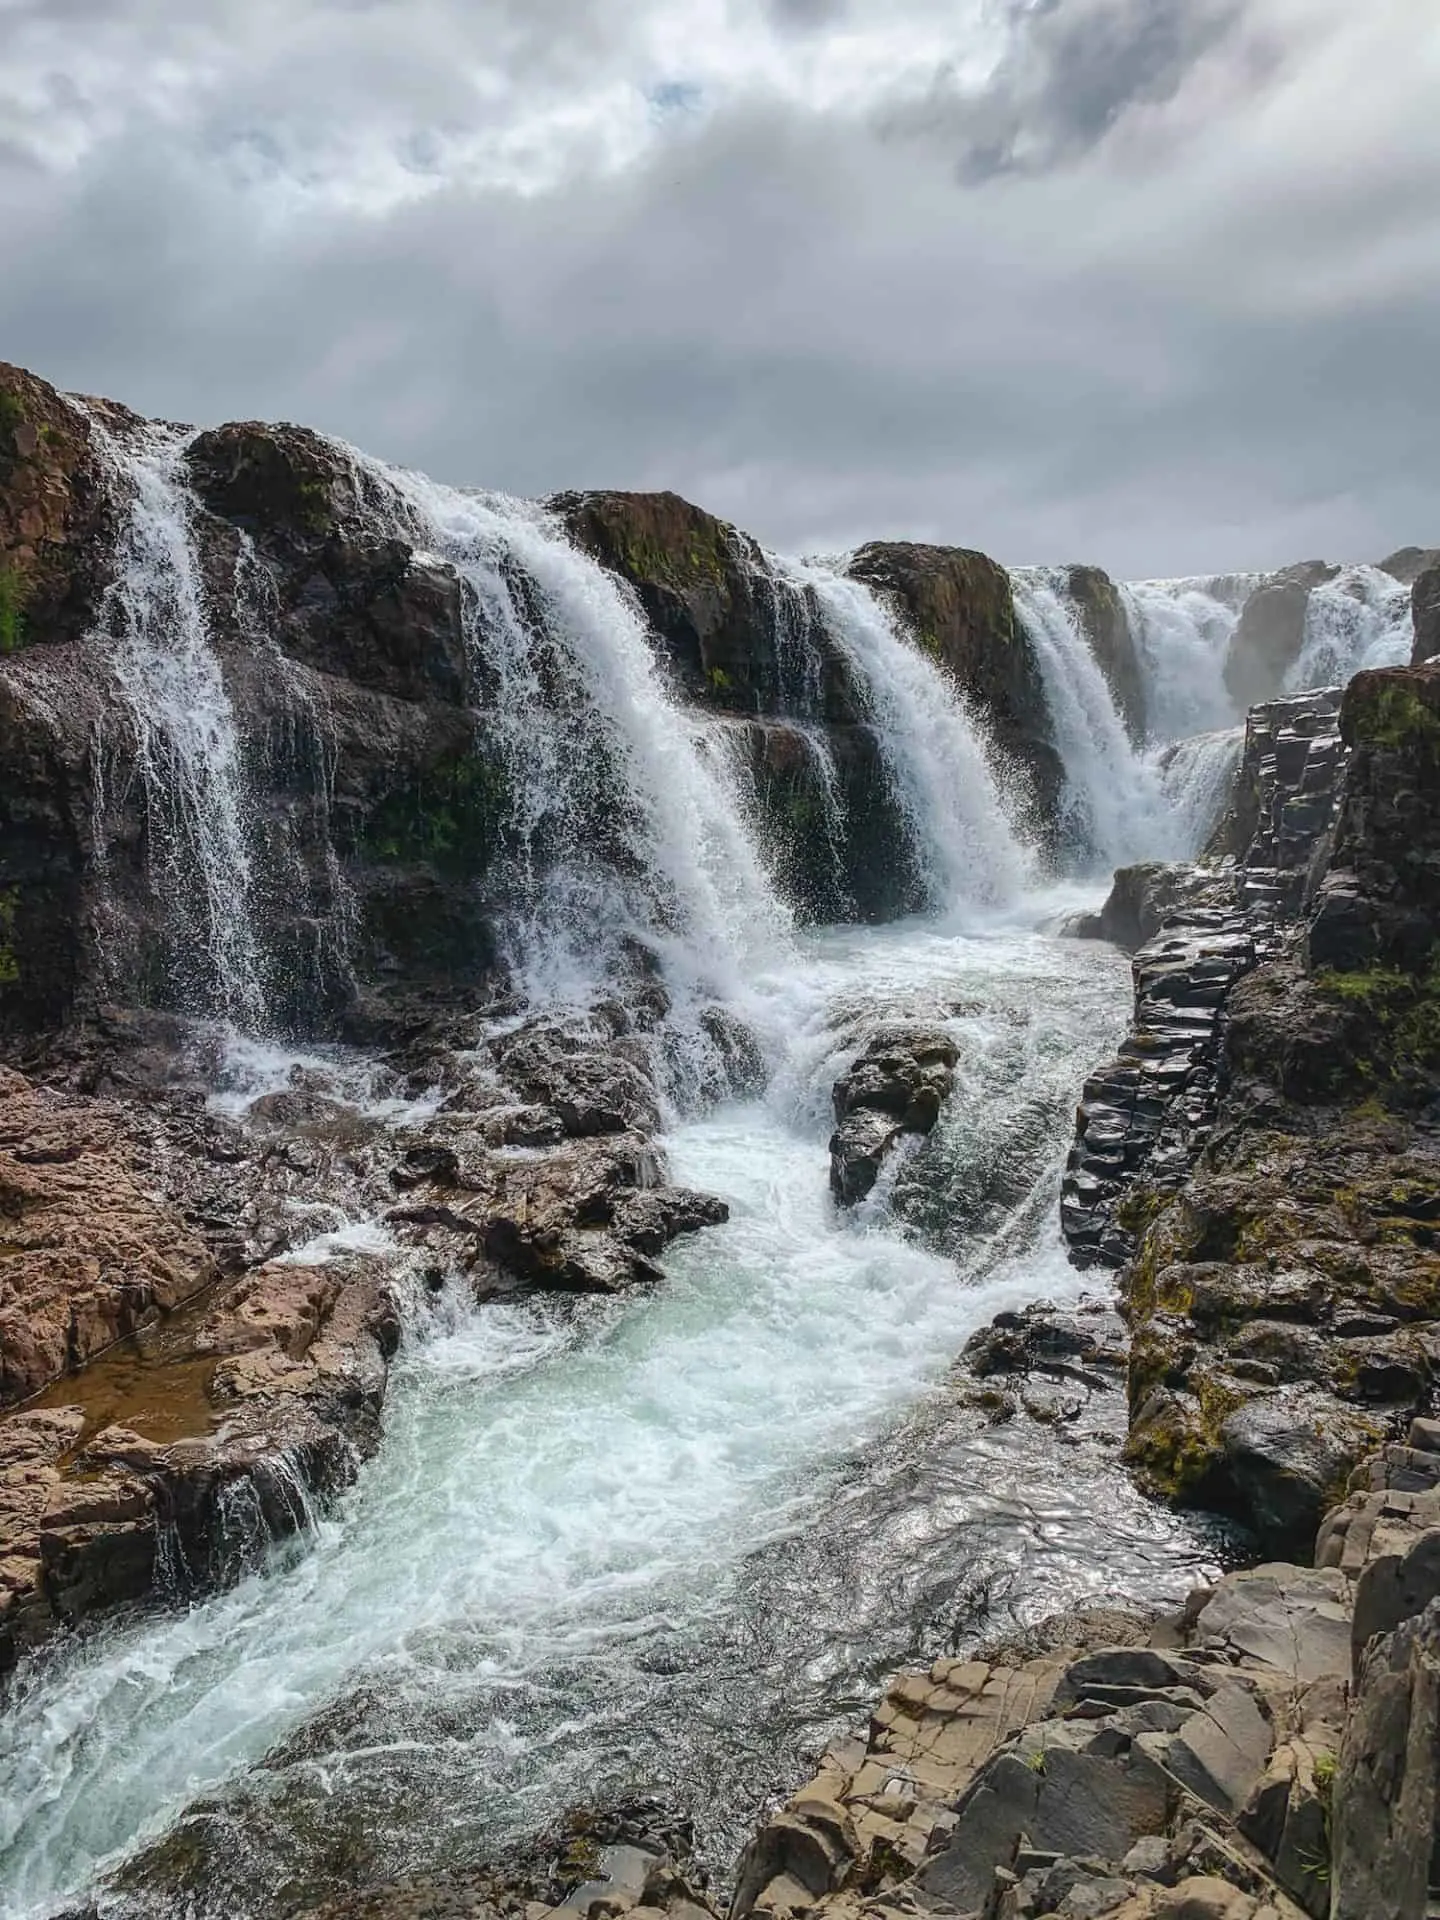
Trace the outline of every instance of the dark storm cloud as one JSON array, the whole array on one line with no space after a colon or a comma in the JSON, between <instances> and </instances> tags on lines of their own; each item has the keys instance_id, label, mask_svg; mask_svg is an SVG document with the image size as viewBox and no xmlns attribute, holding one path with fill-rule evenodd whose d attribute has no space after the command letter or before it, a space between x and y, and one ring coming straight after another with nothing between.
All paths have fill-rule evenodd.
<instances>
[{"instance_id":1,"label":"dark storm cloud","mask_svg":"<svg viewBox=\"0 0 1440 1920\"><path fill-rule=\"evenodd\" d=\"M377 3L338 41L334 5L269 12L227 62L197 50L193 85L158 91L148 64L123 65L124 36L72 80L105 123L47 154L0 172L0 351L54 378L173 418L298 417L452 480L540 493L570 485L674 486L781 544L835 544L883 533L961 540L1012 560L1091 557L1129 574L1265 564L1316 551L1358 557L1437 538L1427 398L1440 293L1440 161L1412 19L1400 4L1362 21L1337 5L1324 32L1315 0L1267 0L1210 42L1163 37L1106 79L1099 53L1075 57L1076 99L1061 102L1060 29L1099 32L1093 0L1010 19L1022 39L979 40L967 85L989 89L995 127L1033 116L1004 175L960 189L946 138L875 139L876 101L927 70L954 35L953 8L912 0L894 15L913 35L869 85L882 43L857 42L865 12L772 36L758 7L745 44L665 31L644 45L555 4L546 16L563 46L523 28L534 63L471 71L492 45L475 9ZM1253 92L1250 48L1282 45L1288 60Z\"/></svg>"},{"instance_id":2,"label":"dark storm cloud","mask_svg":"<svg viewBox=\"0 0 1440 1920\"><path fill-rule=\"evenodd\" d=\"M1008 49L984 83L968 82L948 66L941 67L923 96L896 104L881 115L879 124L886 134L939 134L956 142L961 179L975 183L997 174L1039 172L1088 152L1131 110L1172 100L1193 66L1240 28L1246 15L1242 0L1003 0Z\"/></svg>"}]
</instances>

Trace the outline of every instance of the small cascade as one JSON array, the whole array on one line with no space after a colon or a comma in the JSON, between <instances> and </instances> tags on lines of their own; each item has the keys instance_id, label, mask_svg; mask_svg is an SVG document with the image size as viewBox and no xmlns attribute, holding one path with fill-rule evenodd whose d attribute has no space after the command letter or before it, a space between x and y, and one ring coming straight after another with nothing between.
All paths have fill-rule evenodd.
<instances>
[{"instance_id":1,"label":"small cascade","mask_svg":"<svg viewBox=\"0 0 1440 1920\"><path fill-rule=\"evenodd\" d=\"M1243 725L1193 736L1160 749L1157 758L1163 788L1174 827L1175 858L1191 858L1205 846L1227 806L1232 782L1244 748L1245 730Z\"/></svg>"},{"instance_id":2,"label":"small cascade","mask_svg":"<svg viewBox=\"0 0 1440 1920\"><path fill-rule=\"evenodd\" d=\"M925 903L934 912L1006 904L1017 898L1031 869L1031 857L1010 820L1010 807L979 726L944 673L906 638L869 588L820 562L773 562L816 599L829 636L846 659L879 739L892 792L906 823Z\"/></svg>"},{"instance_id":3,"label":"small cascade","mask_svg":"<svg viewBox=\"0 0 1440 1920\"><path fill-rule=\"evenodd\" d=\"M149 863L155 890L165 913L171 984L186 1008L255 1028L265 1020L264 960L253 914L253 865L241 744L232 707L210 637L205 593L192 526L193 505L183 474L183 457L190 435L150 423L121 437L92 415L93 440L129 501L116 552L116 577L101 611L101 630L112 637L109 663L133 743L133 765L144 790ZM103 790L97 797L103 845ZM103 738L97 760L103 768L107 745Z\"/></svg>"},{"instance_id":4,"label":"small cascade","mask_svg":"<svg viewBox=\"0 0 1440 1920\"><path fill-rule=\"evenodd\" d=\"M1312 588L1307 602L1303 650L1285 678L1289 693L1346 683L1361 670L1409 664L1413 640L1410 588L1374 566L1360 565L1344 569L1333 581Z\"/></svg>"},{"instance_id":5,"label":"small cascade","mask_svg":"<svg viewBox=\"0 0 1440 1920\"><path fill-rule=\"evenodd\" d=\"M666 1025L679 1097L714 1081L706 1017L717 1001L743 1008L746 961L784 941L790 925L753 842L725 755L707 750L704 726L670 700L637 604L620 583L571 544L557 520L535 504L455 490L350 453L367 510L457 573L465 584L472 660L485 717L485 745L503 817L501 894L508 902L504 938L514 975L532 1004L582 1009L646 973L659 971L670 1006Z\"/></svg>"},{"instance_id":6,"label":"small cascade","mask_svg":"<svg viewBox=\"0 0 1440 1920\"><path fill-rule=\"evenodd\" d=\"M1266 576L1252 574L1200 578L1139 581L1120 586L1128 622L1145 673L1147 726L1152 739L1165 742L1229 728L1240 718L1224 682L1225 659L1245 600Z\"/></svg>"},{"instance_id":7,"label":"small cascade","mask_svg":"<svg viewBox=\"0 0 1440 1920\"><path fill-rule=\"evenodd\" d=\"M1113 867L1168 853L1169 821L1163 784L1154 761L1133 747L1104 675L1086 639L1077 614L1069 600L1065 569L1025 569L1012 574L1016 609L1038 657L1050 709L1055 741L1067 775L1062 807L1063 845L1082 863Z\"/></svg>"}]
</instances>

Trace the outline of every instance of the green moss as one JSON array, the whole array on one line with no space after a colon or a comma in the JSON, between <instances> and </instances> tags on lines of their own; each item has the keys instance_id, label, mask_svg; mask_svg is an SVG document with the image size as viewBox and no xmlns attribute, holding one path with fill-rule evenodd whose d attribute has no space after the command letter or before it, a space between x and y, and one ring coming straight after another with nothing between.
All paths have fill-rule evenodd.
<instances>
[{"instance_id":1,"label":"green moss","mask_svg":"<svg viewBox=\"0 0 1440 1920\"><path fill-rule=\"evenodd\" d=\"M1354 684L1345 702L1344 722L1346 735L1356 743L1402 752L1414 752L1431 761L1440 759L1440 715L1401 677L1386 676Z\"/></svg>"},{"instance_id":2,"label":"green moss","mask_svg":"<svg viewBox=\"0 0 1440 1920\"><path fill-rule=\"evenodd\" d=\"M20 966L13 947L15 923L18 906L18 890L11 889L0 893L0 987L17 984L20 978Z\"/></svg>"},{"instance_id":3,"label":"green moss","mask_svg":"<svg viewBox=\"0 0 1440 1920\"><path fill-rule=\"evenodd\" d=\"M1313 976L1319 994L1356 1011L1370 1031L1361 1037L1367 1043L1347 1063L1351 1072L1367 1085L1430 1083L1440 1071L1440 964L1433 960L1426 972L1411 974L1386 966L1351 972L1323 970Z\"/></svg>"},{"instance_id":4,"label":"green moss","mask_svg":"<svg viewBox=\"0 0 1440 1920\"><path fill-rule=\"evenodd\" d=\"M322 534L330 529L332 516L329 487L323 479L311 476L300 479L297 485L297 518L305 530L314 534Z\"/></svg>"},{"instance_id":5,"label":"green moss","mask_svg":"<svg viewBox=\"0 0 1440 1920\"><path fill-rule=\"evenodd\" d=\"M18 395L8 391L0 390L0 456L10 456L14 451L10 443L14 430L24 423L26 417L24 408Z\"/></svg>"},{"instance_id":6,"label":"green moss","mask_svg":"<svg viewBox=\"0 0 1440 1920\"><path fill-rule=\"evenodd\" d=\"M24 611L28 596L27 582L18 569L13 567L0 567L0 655L15 653L22 644L24 635Z\"/></svg>"},{"instance_id":7,"label":"green moss","mask_svg":"<svg viewBox=\"0 0 1440 1920\"><path fill-rule=\"evenodd\" d=\"M446 873L479 873L489 865L499 845L510 803L503 768L478 751L456 756L426 771L412 782L382 797L372 809L359 837L362 852L380 863L431 865Z\"/></svg>"},{"instance_id":8,"label":"green moss","mask_svg":"<svg viewBox=\"0 0 1440 1920\"><path fill-rule=\"evenodd\" d=\"M730 675L723 669L719 667L713 667L708 670L706 677L711 687L718 692L728 691L733 685Z\"/></svg>"}]
</instances>

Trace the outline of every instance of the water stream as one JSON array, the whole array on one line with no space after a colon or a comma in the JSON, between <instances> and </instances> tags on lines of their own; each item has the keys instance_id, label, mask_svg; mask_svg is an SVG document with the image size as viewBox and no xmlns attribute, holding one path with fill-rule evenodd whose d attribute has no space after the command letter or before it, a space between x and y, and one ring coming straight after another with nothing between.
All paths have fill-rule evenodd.
<instances>
[{"instance_id":1,"label":"water stream","mask_svg":"<svg viewBox=\"0 0 1440 1920\"><path fill-rule=\"evenodd\" d=\"M660 1785L696 1816L710 1858L729 1862L765 1801L800 1778L807 1756L866 1709L887 1671L1085 1597L1178 1598L1218 1551L1210 1530L1141 1501L1117 1464L1123 1394L1079 1410L1067 1446L1041 1425L988 1426L949 1375L964 1338L1004 1305L1080 1294L1058 1242L1054 1200L1077 1087L1118 1037L1128 1012L1127 963L1107 948L1052 933L1077 889L1044 892L993 752L965 704L863 587L826 566L776 562L776 579L814 603L865 704L932 913L887 927L800 932L765 868L719 723L674 701L633 597L571 545L542 509L443 487L352 457L364 512L461 577L488 744L506 800L505 866L515 973L532 1008L575 1008L627 987L638 947L657 963L669 997L671 1173L730 1201L732 1220L668 1251L664 1285L617 1300L476 1307L453 1280L430 1305L412 1301L379 1457L330 1514L234 1589L187 1608L111 1620L30 1661L0 1714L0 1915L32 1920L90 1888L121 1920L246 1920L297 1911L335 1887L480 1858L578 1802ZM173 480L177 442L156 440L127 454L137 504L117 606L125 702L199 888L195 938L210 958L210 1012L246 1019L259 942L246 908L243 780ZM1196 747L1180 769L1134 747L1053 583L1035 578L1021 608L1043 656L1085 867L1186 847L1234 740ZM943 1024L961 1053L955 1093L925 1146L901 1156L864 1209L840 1215L826 1185L831 1085L878 1021ZM720 1005L757 1035L769 1069L764 1096L737 1105L708 1055L707 1010ZM283 1056L253 1040L232 1042L215 1096L235 1116L288 1071ZM425 1114L369 1092L365 1061L304 1060L338 1098L399 1131ZM377 1222L328 1222L304 1257L386 1245ZM816 667L800 622L789 670L813 710ZM221 869L240 876L222 914L207 891Z\"/></svg>"}]
</instances>

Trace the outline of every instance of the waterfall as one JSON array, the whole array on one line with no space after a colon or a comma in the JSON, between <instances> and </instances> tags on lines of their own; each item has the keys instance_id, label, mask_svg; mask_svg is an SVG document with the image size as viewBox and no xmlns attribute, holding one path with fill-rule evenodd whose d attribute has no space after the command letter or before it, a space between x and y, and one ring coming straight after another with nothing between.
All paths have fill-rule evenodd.
<instances>
[{"instance_id":1,"label":"waterfall","mask_svg":"<svg viewBox=\"0 0 1440 1920\"><path fill-rule=\"evenodd\" d=\"M183 1005L253 1028L264 1021L263 954L253 915L254 879L241 741L210 633L205 592L192 526L194 506L183 474L183 455L192 435L150 423L120 435L92 413L88 416L96 449L115 475L126 514L117 540L115 581L107 593L98 624L108 639L109 665L133 742L134 769L144 792L148 860L155 891L167 917L173 985ZM97 792L98 843L104 847L104 787ZM102 739L97 761L101 781L108 742Z\"/></svg>"},{"instance_id":2,"label":"waterfall","mask_svg":"<svg viewBox=\"0 0 1440 1920\"><path fill-rule=\"evenodd\" d=\"M505 821L499 892L507 902L503 937L509 963L531 1005L585 1008L645 970L659 969L670 1001L668 1032L686 1058L681 1077L707 1077L705 1014L718 1002L744 1007L745 965L786 939L790 916L770 883L741 808L724 746L670 698L637 602L625 587L571 544L557 518L536 504L451 488L347 450L365 508L434 559L452 565L465 585L469 644L484 711L483 753L492 758Z\"/></svg>"},{"instance_id":3,"label":"waterfall","mask_svg":"<svg viewBox=\"0 0 1440 1920\"><path fill-rule=\"evenodd\" d=\"M1260 574L1208 578L1140 581L1120 586L1130 630L1145 673L1147 725L1153 739L1167 741L1230 727L1239 719L1224 680L1226 655L1246 598L1266 577Z\"/></svg>"},{"instance_id":4,"label":"waterfall","mask_svg":"<svg viewBox=\"0 0 1440 1920\"><path fill-rule=\"evenodd\" d=\"M1285 678L1287 692L1345 683L1364 669L1409 664L1413 641L1410 589L1376 567L1361 565L1344 569L1334 580L1311 589L1306 609L1304 642L1300 655Z\"/></svg>"},{"instance_id":5,"label":"waterfall","mask_svg":"<svg viewBox=\"0 0 1440 1920\"><path fill-rule=\"evenodd\" d=\"M772 559L775 567L816 598L828 635L847 660L877 734L891 788L905 822L928 906L937 911L1008 903L1019 894L1030 871L1030 857L1011 823L1009 804L976 720L944 672L897 629L896 623L869 588L822 563Z\"/></svg>"},{"instance_id":6,"label":"waterfall","mask_svg":"<svg viewBox=\"0 0 1440 1920\"><path fill-rule=\"evenodd\" d=\"M1078 614L1069 600L1065 569L1025 569L1012 574L1016 610L1037 655L1049 705L1054 737L1067 776L1061 811L1066 844L1072 855L1110 867L1170 853L1170 822L1163 785L1153 759L1134 748L1107 681L1084 634Z\"/></svg>"},{"instance_id":7,"label":"waterfall","mask_svg":"<svg viewBox=\"0 0 1440 1920\"><path fill-rule=\"evenodd\" d=\"M1243 725L1182 739L1160 750L1158 761L1164 793L1174 826L1175 858L1189 858L1204 847L1226 808L1233 778L1243 752L1245 729Z\"/></svg>"}]
</instances>

